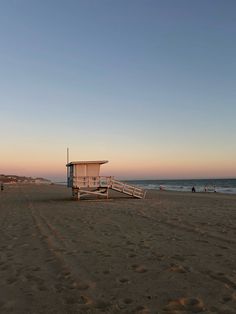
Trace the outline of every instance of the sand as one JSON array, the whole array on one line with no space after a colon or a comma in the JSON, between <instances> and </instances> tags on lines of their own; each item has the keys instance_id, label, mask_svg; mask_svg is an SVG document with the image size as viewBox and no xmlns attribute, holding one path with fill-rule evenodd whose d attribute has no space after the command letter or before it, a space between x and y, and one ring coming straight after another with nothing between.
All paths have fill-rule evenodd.
<instances>
[{"instance_id":1,"label":"sand","mask_svg":"<svg viewBox=\"0 0 236 314\"><path fill-rule=\"evenodd\" d=\"M0 194L0 280L1 285L0 302L0 313L168 313L213 313L236 314L236 195L221 195L217 193L185 193L149 191L145 200L132 199L113 194L111 199L75 201L71 200L71 191L65 187L53 185L14 185L6 187Z\"/></svg>"}]
</instances>

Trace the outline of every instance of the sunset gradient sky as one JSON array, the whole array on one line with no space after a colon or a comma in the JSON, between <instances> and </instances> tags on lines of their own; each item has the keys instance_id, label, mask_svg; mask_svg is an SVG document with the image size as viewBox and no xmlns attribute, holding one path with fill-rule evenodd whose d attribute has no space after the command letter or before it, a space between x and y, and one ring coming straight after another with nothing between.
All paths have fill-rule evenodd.
<instances>
[{"instance_id":1,"label":"sunset gradient sky","mask_svg":"<svg viewBox=\"0 0 236 314\"><path fill-rule=\"evenodd\" d=\"M1 140L0 173L62 178L65 174L66 148L70 147L70 160L95 160L106 159L110 162L102 167L104 175L114 175L120 178L158 179L169 178L217 178L236 177L236 4L236 0L200 0L196 1L182 0L41 0L0 0L0 122Z\"/></svg>"}]
</instances>

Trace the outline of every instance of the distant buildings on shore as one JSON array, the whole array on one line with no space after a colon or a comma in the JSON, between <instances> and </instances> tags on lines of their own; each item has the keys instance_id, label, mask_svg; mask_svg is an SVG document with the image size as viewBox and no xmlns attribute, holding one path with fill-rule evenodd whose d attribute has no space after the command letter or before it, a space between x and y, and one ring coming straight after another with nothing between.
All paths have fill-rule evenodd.
<instances>
[{"instance_id":1,"label":"distant buildings on shore","mask_svg":"<svg viewBox=\"0 0 236 314\"><path fill-rule=\"evenodd\" d=\"M51 184L51 181L47 179L43 178L35 178L23 176L12 175L8 175L0 174L0 182L7 184L23 183L26 184L30 183L39 184Z\"/></svg>"}]
</instances>

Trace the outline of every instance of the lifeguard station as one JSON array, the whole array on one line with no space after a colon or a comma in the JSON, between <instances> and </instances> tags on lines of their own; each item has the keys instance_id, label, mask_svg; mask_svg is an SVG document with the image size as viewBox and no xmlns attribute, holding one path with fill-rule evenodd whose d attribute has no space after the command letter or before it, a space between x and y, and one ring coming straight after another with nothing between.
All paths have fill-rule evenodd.
<instances>
[{"instance_id":1,"label":"lifeguard station","mask_svg":"<svg viewBox=\"0 0 236 314\"><path fill-rule=\"evenodd\" d=\"M72 188L72 192L73 198L79 200L83 196L94 195L98 197L100 196L108 198L108 193L109 189L112 189L122 193L130 195L137 198L145 198L146 192L141 188L130 185L116 180L111 176L100 176L100 166L108 162L107 160L102 160L100 161L76 161L67 163L67 186Z\"/></svg>"}]
</instances>

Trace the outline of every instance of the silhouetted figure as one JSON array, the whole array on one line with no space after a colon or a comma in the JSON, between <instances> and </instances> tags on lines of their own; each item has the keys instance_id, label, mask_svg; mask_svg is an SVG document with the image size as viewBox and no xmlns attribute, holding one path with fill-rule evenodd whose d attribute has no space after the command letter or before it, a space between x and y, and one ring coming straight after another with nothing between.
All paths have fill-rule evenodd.
<instances>
[{"instance_id":1,"label":"silhouetted figure","mask_svg":"<svg viewBox=\"0 0 236 314\"><path fill-rule=\"evenodd\" d=\"M1 191L5 190L4 189L4 186L2 182L1 184Z\"/></svg>"},{"instance_id":2,"label":"silhouetted figure","mask_svg":"<svg viewBox=\"0 0 236 314\"><path fill-rule=\"evenodd\" d=\"M192 192L195 193L196 191L194 185L192 188Z\"/></svg>"}]
</instances>

